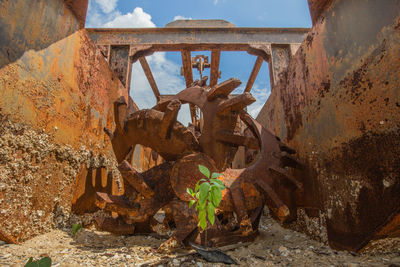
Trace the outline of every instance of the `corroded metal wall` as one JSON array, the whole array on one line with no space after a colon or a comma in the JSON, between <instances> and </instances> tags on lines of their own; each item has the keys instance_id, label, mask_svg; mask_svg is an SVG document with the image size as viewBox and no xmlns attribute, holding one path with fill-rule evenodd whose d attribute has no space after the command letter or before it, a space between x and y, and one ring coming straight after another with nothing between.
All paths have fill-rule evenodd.
<instances>
[{"instance_id":1,"label":"corroded metal wall","mask_svg":"<svg viewBox=\"0 0 400 267\"><path fill-rule=\"evenodd\" d=\"M331 245L337 248L357 250L366 245L371 239L395 235L400 222L396 217L400 210L400 1L377 1L335 0L337 1L310 1L312 11L318 9L318 2L330 3L316 16L313 28L281 77L280 81L273 89L270 97L260 113L258 120L295 148L302 161L307 163L308 167L305 173L300 174L306 187L305 194L308 198L302 200L303 209L299 212L297 222L291 226L298 228L319 239L328 240Z\"/></svg>"},{"instance_id":2,"label":"corroded metal wall","mask_svg":"<svg viewBox=\"0 0 400 267\"><path fill-rule=\"evenodd\" d=\"M112 72L101 54L82 27L82 6L86 11L87 1L39 0L35 1L14 0L12 1L0 1L0 174L0 239L10 242L19 242L57 226L62 227L69 215L72 202L80 198L84 192L82 184L88 176L94 182L97 177L105 183L119 175L115 169L114 157L108 136L104 135L103 127L113 129L114 124L112 103L122 95L126 97L127 92L119 80Z\"/></svg>"}]
</instances>

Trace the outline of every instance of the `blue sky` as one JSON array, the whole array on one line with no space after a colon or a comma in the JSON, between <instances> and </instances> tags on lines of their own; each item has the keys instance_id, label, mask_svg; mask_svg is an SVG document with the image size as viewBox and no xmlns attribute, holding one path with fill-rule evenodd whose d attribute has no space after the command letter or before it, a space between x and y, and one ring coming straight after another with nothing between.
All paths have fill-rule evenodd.
<instances>
[{"instance_id":1,"label":"blue sky","mask_svg":"<svg viewBox=\"0 0 400 267\"><path fill-rule=\"evenodd\" d=\"M238 27L311 27L311 21L306 0L167 0L89 0L89 6L86 23L86 27L122 28L139 27L163 27L168 23L176 19L184 18L189 19L224 19L234 24ZM147 58L160 91L163 94L174 94L185 88L184 78L180 76L181 58L180 53L174 52L167 53L157 53ZM239 78L243 83L234 93L242 93L256 58L244 52L222 52L220 65L221 75L220 82L233 77ZM140 108L151 108L155 103L155 99L140 65L135 62L132 73L131 95ZM264 61L251 92L257 101L247 108L250 114L255 117L269 96L270 88L268 65ZM183 107L177 119L185 124L189 121L190 115L187 107ZM192 55L201 54L208 55L211 61L210 52L202 52L192 53ZM194 79L199 77L197 70L194 70ZM205 71L205 75L209 76L209 71Z\"/></svg>"}]
</instances>

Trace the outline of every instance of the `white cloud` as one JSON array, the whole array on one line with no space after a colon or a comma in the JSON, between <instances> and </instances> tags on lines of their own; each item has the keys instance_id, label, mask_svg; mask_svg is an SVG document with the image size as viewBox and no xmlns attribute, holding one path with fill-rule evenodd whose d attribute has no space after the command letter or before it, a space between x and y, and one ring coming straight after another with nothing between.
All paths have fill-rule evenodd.
<instances>
[{"instance_id":1,"label":"white cloud","mask_svg":"<svg viewBox=\"0 0 400 267\"><path fill-rule=\"evenodd\" d=\"M151 27L149 28L156 27L156 26L151 20L151 15L143 11L143 9L139 7L136 7L133 11L132 13L128 13L124 15L120 15L116 16L113 20L106 23L104 25L105 28L146 28Z\"/></svg>"},{"instance_id":2,"label":"white cloud","mask_svg":"<svg viewBox=\"0 0 400 267\"><path fill-rule=\"evenodd\" d=\"M160 52L147 57L146 58L149 64L158 87L161 94L175 94L186 87L183 78L179 75L180 71L180 66L174 62L166 59L164 52ZM146 108L150 108L156 104L155 97L139 62L133 63L133 68L131 86L131 95L132 97L141 109ZM178 115L178 120L185 125L190 121L190 112L187 105L183 105Z\"/></svg>"},{"instance_id":3,"label":"white cloud","mask_svg":"<svg viewBox=\"0 0 400 267\"><path fill-rule=\"evenodd\" d=\"M270 94L270 92L267 88L266 86L262 86L257 84L254 84L253 89L252 87L251 93L256 100L256 101L247 108L249 114L254 118L256 118L259 113L264 105Z\"/></svg>"},{"instance_id":4,"label":"white cloud","mask_svg":"<svg viewBox=\"0 0 400 267\"><path fill-rule=\"evenodd\" d=\"M104 27L104 23L110 21L114 19L118 16L120 16L120 14L115 8L111 11L108 13L104 13L102 10L101 6L96 1L91 0L89 3L86 20L86 24L85 26L89 28L95 28Z\"/></svg>"},{"instance_id":5,"label":"white cloud","mask_svg":"<svg viewBox=\"0 0 400 267\"><path fill-rule=\"evenodd\" d=\"M190 17L186 17L179 15L175 16L173 19L173 21L178 20L192 20L192 18Z\"/></svg>"},{"instance_id":6,"label":"white cloud","mask_svg":"<svg viewBox=\"0 0 400 267\"><path fill-rule=\"evenodd\" d=\"M99 6L103 12L107 14L115 10L118 0L95 0L95 1Z\"/></svg>"},{"instance_id":7,"label":"white cloud","mask_svg":"<svg viewBox=\"0 0 400 267\"><path fill-rule=\"evenodd\" d=\"M214 5L217 5L218 4L218 0L214 0Z\"/></svg>"},{"instance_id":8,"label":"white cloud","mask_svg":"<svg viewBox=\"0 0 400 267\"><path fill-rule=\"evenodd\" d=\"M270 91L267 85L268 84L256 83L255 83L252 88L250 92L252 95L256 100L257 101L247 107L247 112L254 118L256 118L259 113L264 105L270 94ZM235 89L232 93L233 94L242 94L244 91L245 86L243 83L241 86Z\"/></svg>"}]
</instances>

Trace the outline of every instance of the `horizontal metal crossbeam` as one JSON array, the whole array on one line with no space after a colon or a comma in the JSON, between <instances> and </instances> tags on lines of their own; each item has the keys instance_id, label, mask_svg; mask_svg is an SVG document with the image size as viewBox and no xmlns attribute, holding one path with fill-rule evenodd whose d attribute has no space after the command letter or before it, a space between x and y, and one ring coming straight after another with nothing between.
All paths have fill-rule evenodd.
<instances>
[{"instance_id":1,"label":"horizontal metal crossbeam","mask_svg":"<svg viewBox=\"0 0 400 267\"><path fill-rule=\"evenodd\" d=\"M210 50L216 49L224 51L248 51L249 45L260 44L290 44L301 43L310 29L308 28L228 28L148 28L120 29L88 28L89 35L97 45L152 45L152 51L178 51L184 49L193 51Z\"/></svg>"}]
</instances>

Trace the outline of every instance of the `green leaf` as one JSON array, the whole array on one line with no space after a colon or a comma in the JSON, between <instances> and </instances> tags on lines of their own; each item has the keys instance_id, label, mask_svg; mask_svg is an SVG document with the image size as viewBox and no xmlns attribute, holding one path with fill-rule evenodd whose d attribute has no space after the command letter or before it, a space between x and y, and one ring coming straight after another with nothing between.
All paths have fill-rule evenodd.
<instances>
[{"instance_id":1,"label":"green leaf","mask_svg":"<svg viewBox=\"0 0 400 267\"><path fill-rule=\"evenodd\" d=\"M213 172L211 178L214 179L218 178L218 177L222 176L222 174L214 172L214 174Z\"/></svg>"},{"instance_id":2,"label":"green leaf","mask_svg":"<svg viewBox=\"0 0 400 267\"><path fill-rule=\"evenodd\" d=\"M80 224L73 224L72 229L72 235L75 236L78 231L82 228L82 225Z\"/></svg>"},{"instance_id":3,"label":"green leaf","mask_svg":"<svg viewBox=\"0 0 400 267\"><path fill-rule=\"evenodd\" d=\"M191 188L187 188L186 191L189 195L193 196L193 190Z\"/></svg>"},{"instance_id":4,"label":"green leaf","mask_svg":"<svg viewBox=\"0 0 400 267\"><path fill-rule=\"evenodd\" d=\"M27 265L33 262L33 257L31 257L27 260L29 261L23 266L29 266L31 265Z\"/></svg>"},{"instance_id":5,"label":"green leaf","mask_svg":"<svg viewBox=\"0 0 400 267\"><path fill-rule=\"evenodd\" d=\"M213 225L215 221L215 208L213 204L214 203L209 202L207 206L207 210L208 218L209 222Z\"/></svg>"},{"instance_id":6,"label":"green leaf","mask_svg":"<svg viewBox=\"0 0 400 267\"><path fill-rule=\"evenodd\" d=\"M200 220L198 225L200 226L203 231L205 230L207 226L207 222L205 218L204 220Z\"/></svg>"},{"instance_id":7,"label":"green leaf","mask_svg":"<svg viewBox=\"0 0 400 267\"><path fill-rule=\"evenodd\" d=\"M197 193L199 189L199 182L201 181L198 181L195 186L195 193Z\"/></svg>"},{"instance_id":8,"label":"green leaf","mask_svg":"<svg viewBox=\"0 0 400 267\"><path fill-rule=\"evenodd\" d=\"M39 266L42 267L51 267L51 259L49 257L45 257L40 260L39 261Z\"/></svg>"},{"instance_id":9,"label":"green leaf","mask_svg":"<svg viewBox=\"0 0 400 267\"><path fill-rule=\"evenodd\" d=\"M210 178L210 172L207 167L206 167L202 165L198 165L200 172L208 178Z\"/></svg>"},{"instance_id":10,"label":"green leaf","mask_svg":"<svg viewBox=\"0 0 400 267\"><path fill-rule=\"evenodd\" d=\"M199 214L199 225L202 229L203 231L207 226L206 211L205 209L200 209Z\"/></svg>"},{"instance_id":11,"label":"green leaf","mask_svg":"<svg viewBox=\"0 0 400 267\"><path fill-rule=\"evenodd\" d=\"M214 206L217 207L218 207L221 201L222 197L222 193L221 189L217 186L216 185L212 185L211 188L211 200Z\"/></svg>"},{"instance_id":12,"label":"green leaf","mask_svg":"<svg viewBox=\"0 0 400 267\"><path fill-rule=\"evenodd\" d=\"M189 208L191 208L195 202L195 200L190 200L189 203Z\"/></svg>"},{"instance_id":13,"label":"green leaf","mask_svg":"<svg viewBox=\"0 0 400 267\"><path fill-rule=\"evenodd\" d=\"M211 183L216 185L220 187L222 191L224 188L225 190L225 187L222 181L217 179L213 179L212 178Z\"/></svg>"},{"instance_id":14,"label":"green leaf","mask_svg":"<svg viewBox=\"0 0 400 267\"><path fill-rule=\"evenodd\" d=\"M210 188L210 184L207 182L205 182L201 184L199 188L199 194L200 192L199 201L200 203L204 203L208 196L208 193Z\"/></svg>"},{"instance_id":15,"label":"green leaf","mask_svg":"<svg viewBox=\"0 0 400 267\"><path fill-rule=\"evenodd\" d=\"M200 220L205 219L206 219L206 210L204 209L200 209L199 214L199 218Z\"/></svg>"},{"instance_id":16,"label":"green leaf","mask_svg":"<svg viewBox=\"0 0 400 267\"><path fill-rule=\"evenodd\" d=\"M30 257L28 261L24 266L27 267L51 267L51 259L49 257L45 257L39 260L35 261L34 262L32 257Z\"/></svg>"}]
</instances>

